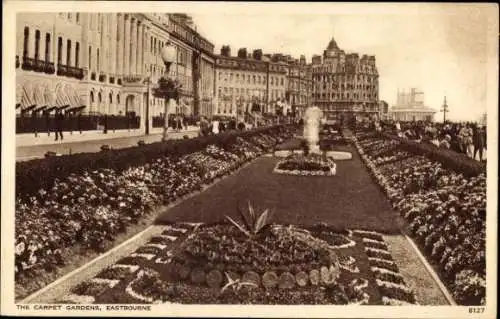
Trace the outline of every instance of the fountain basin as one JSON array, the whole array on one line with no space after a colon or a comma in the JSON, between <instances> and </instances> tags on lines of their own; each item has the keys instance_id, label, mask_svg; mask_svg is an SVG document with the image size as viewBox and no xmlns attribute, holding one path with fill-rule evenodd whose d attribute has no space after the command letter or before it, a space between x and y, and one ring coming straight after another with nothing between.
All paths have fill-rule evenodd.
<instances>
[{"instance_id":1,"label":"fountain basin","mask_svg":"<svg viewBox=\"0 0 500 319\"><path fill-rule=\"evenodd\" d=\"M348 160L352 159L352 155L350 152L334 151L326 151L326 156L333 159L337 161L340 160ZM300 150L278 150L274 152L274 156L276 157L285 158L293 154L298 154L302 155L304 151Z\"/></svg>"},{"instance_id":2,"label":"fountain basin","mask_svg":"<svg viewBox=\"0 0 500 319\"><path fill-rule=\"evenodd\" d=\"M291 156L284 158L277 163L273 171L274 173L281 174L305 176L332 176L336 175L336 164L332 158L325 157L320 154L314 153L304 156L303 156L296 153Z\"/></svg>"}]
</instances>

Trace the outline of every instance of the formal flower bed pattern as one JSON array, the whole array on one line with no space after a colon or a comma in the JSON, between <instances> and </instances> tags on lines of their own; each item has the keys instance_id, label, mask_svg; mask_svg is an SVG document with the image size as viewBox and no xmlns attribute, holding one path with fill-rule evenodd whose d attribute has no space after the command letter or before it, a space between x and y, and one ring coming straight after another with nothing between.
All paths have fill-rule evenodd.
<instances>
[{"instance_id":1,"label":"formal flower bed pattern","mask_svg":"<svg viewBox=\"0 0 500 319\"><path fill-rule=\"evenodd\" d=\"M248 237L232 224L218 223L210 225L178 224L165 226L165 231L136 252L104 270L94 278L75 287L62 301L70 303L132 303L245 304L383 304L387 305L416 304L413 295L404 282L390 256L386 258L393 268L382 266L375 268L367 252L371 249L364 236L375 237L380 245L386 245L379 234L368 236L363 232L334 230L324 225L305 227L270 224L254 236ZM158 249L144 255L144 247L154 247Z\"/></svg>"},{"instance_id":2,"label":"formal flower bed pattern","mask_svg":"<svg viewBox=\"0 0 500 319\"><path fill-rule=\"evenodd\" d=\"M276 136L261 133L250 138L237 137L234 143L228 144L223 148L211 144L202 151L180 156L162 157L144 165L118 172L112 169L103 169L86 172L80 175L74 174L63 180L56 180L50 189L40 189L38 193L25 199L21 196L17 196L15 219L15 263L16 283L22 285L65 264L64 252L76 244L98 251L103 251L106 242L112 240L132 223L137 223L139 219L158 205L171 203L201 188L205 184L213 182L215 178L229 174L246 162L262 154L292 135L292 129L286 129Z\"/></svg>"},{"instance_id":3,"label":"formal flower bed pattern","mask_svg":"<svg viewBox=\"0 0 500 319\"><path fill-rule=\"evenodd\" d=\"M486 284L485 250L486 228L486 177L483 173L469 178L458 172L445 168L439 163L422 156L411 156L397 149L398 142L381 139L372 134L357 133L355 144L363 160L380 186L393 204L408 221L411 234L423 249L430 261L437 266L442 279L451 291L456 302L465 305L484 305ZM393 158L390 162L380 159L385 156Z\"/></svg>"},{"instance_id":4,"label":"formal flower bed pattern","mask_svg":"<svg viewBox=\"0 0 500 319\"><path fill-rule=\"evenodd\" d=\"M277 163L273 171L274 173L294 175L311 176L333 176L336 172L336 165L332 159L328 157L316 154L310 154L306 156L299 154L294 154L292 153L283 160Z\"/></svg>"}]
</instances>

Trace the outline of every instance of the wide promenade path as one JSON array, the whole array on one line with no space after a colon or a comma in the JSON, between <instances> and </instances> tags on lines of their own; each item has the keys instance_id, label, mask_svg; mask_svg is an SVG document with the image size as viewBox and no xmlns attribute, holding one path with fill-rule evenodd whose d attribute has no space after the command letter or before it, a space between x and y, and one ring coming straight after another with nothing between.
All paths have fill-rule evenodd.
<instances>
[{"instance_id":1,"label":"wide promenade path","mask_svg":"<svg viewBox=\"0 0 500 319\"><path fill-rule=\"evenodd\" d=\"M22 161L44 157L46 152L51 151L61 154L67 154L87 152L99 152L102 145L104 144L108 145L112 148L123 148L133 146L137 146L137 141L142 140L146 143L160 142L162 138L161 132L149 135L140 135L112 138L88 140L87 141L61 142L55 144L41 145L33 145L16 147L16 161ZM198 136L198 131L194 129L177 132L168 132L168 138L175 139L183 138L184 135L188 135L190 138ZM67 140L66 136L71 136L67 133L65 133L65 137Z\"/></svg>"}]
</instances>

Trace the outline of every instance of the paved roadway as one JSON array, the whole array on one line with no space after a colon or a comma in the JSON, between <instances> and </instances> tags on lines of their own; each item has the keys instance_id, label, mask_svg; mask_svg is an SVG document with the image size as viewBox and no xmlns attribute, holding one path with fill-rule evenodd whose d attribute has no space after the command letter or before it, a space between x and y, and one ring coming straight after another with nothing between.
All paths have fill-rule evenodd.
<instances>
[{"instance_id":1,"label":"paved roadway","mask_svg":"<svg viewBox=\"0 0 500 319\"><path fill-rule=\"evenodd\" d=\"M156 134L128 137L113 138L102 140L94 140L77 142L53 144L49 145L38 145L18 147L16 149L16 161L22 161L44 157L44 154L49 151L53 151L59 154L66 154L88 152L99 152L101 145L106 144L113 148L121 148L133 146L136 146L139 140L144 140L145 143L151 143L160 141L162 137L161 133ZM198 136L198 131L169 132L169 138L176 139L183 138L184 134L193 137Z\"/></svg>"}]
</instances>

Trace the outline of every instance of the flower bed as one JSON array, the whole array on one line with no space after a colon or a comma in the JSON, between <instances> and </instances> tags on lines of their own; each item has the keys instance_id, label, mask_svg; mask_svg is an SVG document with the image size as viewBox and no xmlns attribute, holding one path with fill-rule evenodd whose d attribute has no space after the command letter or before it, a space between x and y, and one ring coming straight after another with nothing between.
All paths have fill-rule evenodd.
<instances>
[{"instance_id":1,"label":"flower bed","mask_svg":"<svg viewBox=\"0 0 500 319\"><path fill-rule=\"evenodd\" d=\"M486 284L485 264L486 212L486 178L484 173L475 176L465 175L460 171L454 171L447 167L461 168L461 165L446 165L432 160L425 156L415 155L411 157L404 155L392 161L384 161L379 158L388 152L400 152L396 150L389 151L392 145L400 145L398 141L388 141L372 134L358 133L355 144L360 154L374 177L394 206L409 223L409 230L431 262L436 265L442 279L451 291L457 303L465 305L484 305ZM373 249L370 253L373 258L384 257L382 251ZM383 262L379 261L377 267L381 266Z\"/></svg>"},{"instance_id":2,"label":"flower bed","mask_svg":"<svg viewBox=\"0 0 500 319\"><path fill-rule=\"evenodd\" d=\"M15 262L16 284L22 286L36 278L43 277L44 272L52 272L69 261L63 257L63 250L71 249L75 244L97 251L104 251L106 243L112 240L132 223L136 223L158 205L171 203L194 191L201 189L202 185L210 183L216 178L230 173L248 160L262 154L264 150L292 135L292 129L282 129L269 133L262 131L232 138L232 143L225 145L226 149L212 144L201 151L183 155L162 156L151 159L147 163L123 169L104 168L69 174L66 178L56 179L50 187L42 188L36 193L28 196L17 195L15 218ZM238 152L232 153L232 149L250 153L250 157ZM141 162L131 157L130 162ZM179 155L184 151L178 150Z\"/></svg>"},{"instance_id":3,"label":"flower bed","mask_svg":"<svg viewBox=\"0 0 500 319\"><path fill-rule=\"evenodd\" d=\"M391 258L390 262L397 270L378 273L370 264L358 261L367 259L365 251L367 247L362 234L350 231L339 231L324 225L320 226L302 227L287 225L268 224L250 236L231 223L215 223L188 228L182 224L168 225L163 235L172 238L163 250L150 258L124 258L97 276L120 281L105 291L92 294L78 287L96 281L92 279L74 288L69 295L74 299L80 294L89 293L89 296L80 296L81 300L88 300L92 297L94 303L176 303L199 304L389 304L416 303L413 294L404 282ZM175 229L186 229L186 232L175 232ZM134 272L128 272L128 267L133 267ZM117 266L127 270L116 271Z\"/></svg>"},{"instance_id":4,"label":"flower bed","mask_svg":"<svg viewBox=\"0 0 500 319\"><path fill-rule=\"evenodd\" d=\"M331 176L335 175L336 164L334 163L333 159L319 155L314 154L310 154L306 156L295 154L293 153L283 160L277 163L273 172L280 174L298 175L307 176Z\"/></svg>"}]
</instances>

